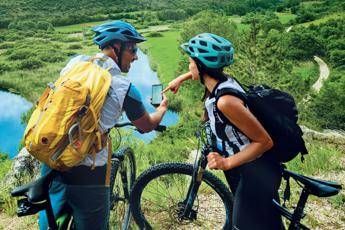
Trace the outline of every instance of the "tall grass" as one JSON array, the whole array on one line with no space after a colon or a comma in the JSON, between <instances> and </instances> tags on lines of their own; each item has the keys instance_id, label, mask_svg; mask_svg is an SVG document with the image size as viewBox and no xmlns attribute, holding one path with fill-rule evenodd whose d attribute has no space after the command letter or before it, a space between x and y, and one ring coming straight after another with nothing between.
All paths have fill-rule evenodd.
<instances>
[{"instance_id":1,"label":"tall grass","mask_svg":"<svg viewBox=\"0 0 345 230\"><path fill-rule=\"evenodd\" d=\"M303 174L310 175L321 175L326 172L339 171L345 170L345 166L343 163L345 156L344 151L341 149L335 148L334 145L330 145L325 143L316 141L311 141L307 146L309 153L305 158L305 162L303 164L298 156L297 158L287 164L288 168L292 170Z\"/></svg>"}]
</instances>

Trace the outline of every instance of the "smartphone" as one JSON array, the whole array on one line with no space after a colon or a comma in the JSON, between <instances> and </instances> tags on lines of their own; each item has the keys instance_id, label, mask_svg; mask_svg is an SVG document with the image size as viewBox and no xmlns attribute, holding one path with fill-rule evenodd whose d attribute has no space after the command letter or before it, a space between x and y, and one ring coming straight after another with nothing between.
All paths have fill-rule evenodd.
<instances>
[{"instance_id":1,"label":"smartphone","mask_svg":"<svg viewBox=\"0 0 345 230\"><path fill-rule=\"evenodd\" d=\"M161 93L163 89L163 85L161 84L154 84L156 85L152 85L152 91L151 104L155 106L161 105L160 104L163 98L162 93Z\"/></svg>"}]
</instances>

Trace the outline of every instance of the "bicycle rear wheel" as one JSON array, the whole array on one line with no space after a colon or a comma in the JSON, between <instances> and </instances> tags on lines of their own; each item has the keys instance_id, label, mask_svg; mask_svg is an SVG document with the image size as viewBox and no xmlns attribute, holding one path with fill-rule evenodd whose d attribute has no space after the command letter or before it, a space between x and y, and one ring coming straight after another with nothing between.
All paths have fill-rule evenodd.
<instances>
[{"instance_id":1,"label":"bicycle rear wheel","mask_svg":"<svg viewBox=\"0 0 345 230\"><path fill-rule=\"evenodd\" d=\"M131 219L131 215L129 205L129 200L130 192L136 177L136 167L134 155L132 148L128 148L122 148L112 155L111 179L110 184L110 227L116 229L121 229L125 230L129 228L130 223Z\"/></svg>"},{"instance_id":2,"label":"bicycle rear wheel","mask_svg":"<svg viewBox=\"0 0 345 230\"><path fill-rule=\"evenodd\" d=\"M134 219L141 229L213 229L231 229L232 203L233 205L232 195L228 188L219 179L209 172L205 172L196 198L194 204L191 218L180 218L183 211L187 193L192 177L193 169L192 165L180 163L163 163L152 167L140 175L132 190L131 197L131 208Z\"/></svg>"}]
</instances>

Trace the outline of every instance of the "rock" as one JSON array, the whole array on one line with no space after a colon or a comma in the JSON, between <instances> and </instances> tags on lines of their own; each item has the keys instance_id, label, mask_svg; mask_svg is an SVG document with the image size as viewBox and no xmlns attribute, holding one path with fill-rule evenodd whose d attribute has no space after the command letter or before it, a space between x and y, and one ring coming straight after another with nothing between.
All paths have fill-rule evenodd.
<instances>
[{"instance_id":1,"label":"rock","mask_svg":"<svg viewBox=\"0 0 345 230\"><path fill-rule=\"evenodd\" d=\"M21 185L24 183L26 183L28 178L32 180L37 177L39 171L40 165L39 161L34 158L34 157L30 155L26 148L22 148L18 154L13 160L13 161L11 169L7 175L5 176L4 183L8 185L15 186Z\"/></svg>"}]
</instances>

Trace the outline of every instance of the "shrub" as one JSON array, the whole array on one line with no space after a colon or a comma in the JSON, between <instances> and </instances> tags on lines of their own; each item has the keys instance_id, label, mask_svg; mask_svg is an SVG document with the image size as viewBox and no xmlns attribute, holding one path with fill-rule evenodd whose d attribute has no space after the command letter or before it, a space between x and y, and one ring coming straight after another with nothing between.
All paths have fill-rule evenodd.
<instances>
[{"instance_id":1,"label":"shrub","mask_svg":"<svg viewBox=\"0 0 345 230\"><path fill-rule=\"evenodd\" d=\"M64 42L78 42L82 41L82 39L78 37L69 37L65 36L59 39Z\"/></svg>"},{"instance_id":2,"label":"shrub","mask_svg":"<svg viewBox=\"0 0 345 230\"><path fill-rule=\"evenodd\" d=\"M24 70L26 69L27 70L37 69L43 66L43 62L35 58L29 58L25 60L23 60L23 61L19 63L18 68Z\"/></svg>"},{"instance_id":3,"label":"shrub","mask_svg":"<svg viewBox=\"0 0 345 230\"><path fill-rule=\"evenodd\" d=\"M72 44L68 46L68 49L82 49L83 48L82 45L78 44Z\"/></svg>"},{"instance_id":4,"label":"shrub","mask_svg":"<svg viewBox=\"0 0 345 230\"><path fill-rule=\"evenodd\" d=\"M53 50L49 50L42 52L36 57L41 61L51 63L59 62L65 60L66 57L61 53Z\"/></svg>"},{"instance_id":5,"label":"shrub","mask_svg":"<svg viewBox=\"0 0 345 230\"><path fill-rule=\"evenodd\" d=\"M4 72L9 71L12 69L10 65L6 63L1 63L0 61L0 74Z\"/></svg>"},{"instance_id":6,"label":"shrub","mask_svg":"<svg viewBox=\"0 0 345 230\"><path fill-rule=\"evenodd\" d=\"M146 35L148 37L163 37L163 35L161 33L157 32L151 32Z\"/></svg>"},{"instance_id":7,"label":"shrub","mask_svg":"<svg viewBox=\"0 0 345 230\"><path fill-rule=\"evenodd\" d=\"M330 55L330 59L334 65L336 67L345 68L345 50L333 50L335 51L331 51Z\"/></svg>"},{"instance_id":8,"label":"shrub","mask_svg":"<svg viewBox=\"0 0 345 230\"><path fill-rule=\"evenodd\" d=\"M10 50L6 53L10 53L9 57L7 58L10 60L23 60L28 58L32 56L35 56L35 54L33 50L27 49L18 48L14 50Z\"/></svg>"},{"instance_id":9,"label":"shrub","mask_svg":"<svg viewBox=\"0 0 345 230\"><path fill-rule=\"evenodd\" d=\"M13 48L14 47L14 43L7 42L3 42L5 43L0 44L0 49L6 49Z\"/></svg>"}]
</instances>

